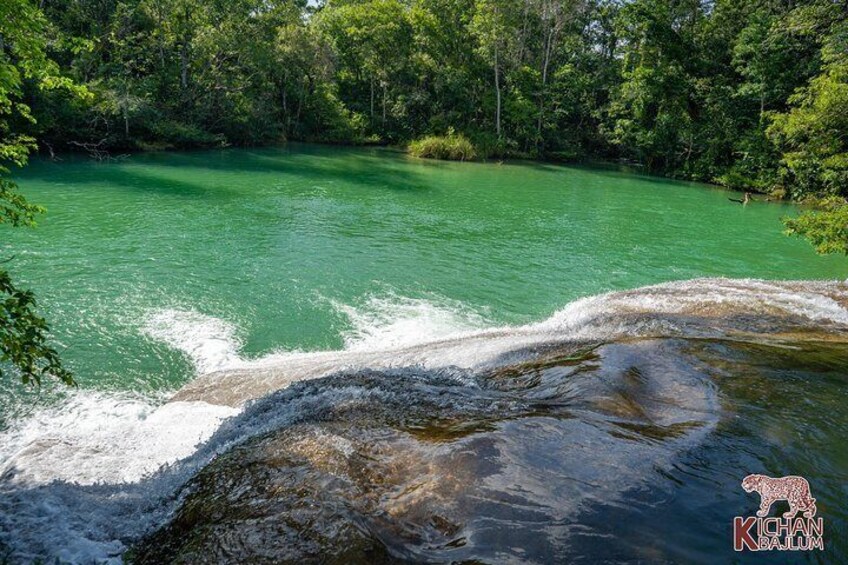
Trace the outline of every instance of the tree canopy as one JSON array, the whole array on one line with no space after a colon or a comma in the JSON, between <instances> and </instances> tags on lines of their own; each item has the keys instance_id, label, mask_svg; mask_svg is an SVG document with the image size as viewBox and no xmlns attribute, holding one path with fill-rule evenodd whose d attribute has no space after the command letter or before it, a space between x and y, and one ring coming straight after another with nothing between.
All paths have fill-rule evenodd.
<instances>
[{"instance_id":1,"label":"tree canopy","mask_svg":"<svg viewBox=\"0 0 848 565\"><path fill-rule=\"evenodd\" d=\"M846 53L840 38L848 7L844 1L682 0L326 0L315 5L289 0L238 0L224 3L180 0L44 0L44 13L65 39L53 45L56 58L74 81L88 86L95 96L83 105L61 93L43 92L36 107L43 140L60 145L72 141L100 142L117 149L169 146L266 143L282 139L401 142L454 128L502 153L529 156L583 155L630 158L659 173L702 180L745 183L764 188L795 180L778 173L791 151L772 123L800 122L800 107L838 78Z\"/></svg>"}]
</instances>

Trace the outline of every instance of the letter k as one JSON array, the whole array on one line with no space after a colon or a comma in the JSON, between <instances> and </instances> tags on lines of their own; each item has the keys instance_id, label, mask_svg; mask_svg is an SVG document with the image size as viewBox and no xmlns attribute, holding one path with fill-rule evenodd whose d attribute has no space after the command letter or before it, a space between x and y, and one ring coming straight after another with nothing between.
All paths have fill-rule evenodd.
<instances>
[{"instance_id":1,"label":"letter k","mask_svg":"<svg viewBox=\"0 0 848 565\"><path fill-rule=\"evenodd\" d=\"M751 535L749 530L756 523L756 518L750 517L744 519L741 517L734 517L734 551L741 551L746 549L757 552L758 548L756 541Z\"/></svg>"}]
</instances>

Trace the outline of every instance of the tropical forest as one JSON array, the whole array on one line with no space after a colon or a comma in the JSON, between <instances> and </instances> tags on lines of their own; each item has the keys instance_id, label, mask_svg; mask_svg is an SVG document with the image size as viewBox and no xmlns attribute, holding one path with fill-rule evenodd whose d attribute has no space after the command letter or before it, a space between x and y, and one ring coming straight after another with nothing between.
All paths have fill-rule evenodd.
<instances>
[{"instance_id":1,"label":"tropical forest","mask_svg":"<svg viewBox=\"0 0 848 565\"><path fill-rule=\"evenodd\" d=\"M848 0L0 0L0 564L35 563L848 563L848 44Z\"/></svg>"}]
</instances>

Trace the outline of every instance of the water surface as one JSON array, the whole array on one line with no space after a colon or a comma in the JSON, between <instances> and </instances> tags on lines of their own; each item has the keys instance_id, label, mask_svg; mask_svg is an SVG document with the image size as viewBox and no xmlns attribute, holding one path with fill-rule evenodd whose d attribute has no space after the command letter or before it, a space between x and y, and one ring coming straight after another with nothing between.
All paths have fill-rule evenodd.
<instances>
[{"instance_id":1,"label":"water surface","mask_svg":"<svg viewBox=\"0 0 848 565\"><path fill-rule=\"evenodd\" d=\"M36 230L2 230L4 253L17 257L11 266L17 279L36 290L83 386L160 390L180 385L193 371L168 349L145 338L141 329L149 316L168 310L196 312L235 324L244 354L254 356L277 350L339 349L358 325L384 325L390 319L411 317L427 324L395 327L379 339L421 338L423 332L442 333L458 324L473 327L539 321L578 297L669 281L709 276L797 279L848 277L848 262L842 257L817 257L807 243L781 235L780 217L796 212L788 205L755 203L745 207L728 201L729 192L707 187L615 172L535 164L447 163L419 160L386 150L293 145L288 148L144 154L105 164L69 155L59 162L35 161L17 179L29 198L49 208Z\"/></svg>"},{"instance_id":2,"label":"water surface","mask_svg":"<svg viewBox=\"0 0 848 565\"><path fill-rule=\"evenodd\" d=\"M18 176L25 194L50 210L35 230L2 230L2 248L17 279L37 292L81 389L26 391L11 380L0 384L0 553L14 560L115 561L131 546L140 561L157 562L178 554L184 559L296 561L332 554L342 561L417 560L545 561L547 557L704 562L731 558L731 516L752 514L758 502L738 485L747 473L808 476L825 522L828 552L801 558L835 563L845 559L848 412L845 388L848 330L848 262L842 257L817 257L807 243L781 235L780 218L797 210L778 203L733 204L724 190L607 170L522 163L444 163L416 160L392 151L293 145L287 148L136 155L106 164L70 156L59 162L36 161ZM832 282L777 283L789 279L826 279Z\"/></svg>"}]
</instances>

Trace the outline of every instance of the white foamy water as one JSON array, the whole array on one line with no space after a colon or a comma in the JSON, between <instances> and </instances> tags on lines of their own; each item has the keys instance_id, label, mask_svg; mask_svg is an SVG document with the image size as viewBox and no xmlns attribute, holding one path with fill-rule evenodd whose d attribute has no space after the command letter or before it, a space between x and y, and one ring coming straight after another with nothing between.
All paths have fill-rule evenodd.
<instances>
[{"instance_id":1,"label":"white foamy water","mask_svg":"<svg viewBox=\"0 0 848 565\"><path fill-rule=\"evenodd\" d=\"M543 322L527 327L542 331L563 332L573 336L597 339L608 339L636 329L637 336L649 327L630 328L627 322L619 326L614 324L592 325L594 320L620 318L627 314L650 314L647 324L664 323L663 315L688 313L721 318L735 314L754 316L777 315L842 326L848 326L848 282L773 282L750 279L698 279L655 285L629 291L616 292L593 296L574 301Z\"/></svg>"},{"instance_id":2,"label":"white foamy water","mask_svg":"<svg viewBox=\"0 0 848 565\"><path fill-rule=\"evenodd\" d=\"M305 352L277 352L258 359L245 359L240 353L241 342L234 324L189 310L170 309L154 312L143 323L142 332L183 352L193 362L199 376L181 390L174 402L87 391L73 392L63 404L40 410L0 434L0 544L8 546L16 559L55 558L72 562L117 559L128 543L163 521L177 502L174 495L190 476L227 447L288 420L251 417L216 435L224 420L241 412L245 401L266 395L296 381L356 368L382 369L404 367L484 369L516 362L533 355L533 348L568 340L601 341L640 336L719 336L735 332L767 333L807 326L822 331L848 332L848 282L781 283L709 279L675 283L586 298L573 302L543 322L519 327L485 328L486 318L454 302L397 297L371 298L360 306L334 304L350 320L343 351ZM338 391L335 396L314 402L339 402ZM285 418L297 415L294 405Z\"/></svg>"},{"instance_id":3,"label":"white foamy water","mask_svg":"<svg viewBox=\"0 0 848 565\"><path fill-rule=\"evenodd\" d=\"M199 374L203 374L237 365L242 361L238 351L241 345L235 326L228 322L190 310L174 309L163 309L152 313L146 321L143 329L146 334L165 343L174 348L184 352L193 363Z\"/></svg>"},{"instance_id":4,"label":"white foamy water","mask_svg":"<svg viewBox=\"0 0 848 565\"><path fill-rule=\"evenodd\" d=\"M485 317L455 301L438 298L427 300L395 296L371 297L357 306L330 301L333 307L348 318L350 327L341 333L346 347L340 351L274 352L253 360L242 357L236 327L224 321L185 310L163 310L152 315L144 328L148 334L184 352L202 377L186 385L177 397L237 405L303 379L323 376L343 369L382 369L415 366L433 368L452 366L473 370L489 368L520 361L537 346L564 341L607 341L626 337L673 336L709 337L742 332L766 333L790 329L789 325L831 328L848 328L848 284L835 282L772 282L753 280L697 279L587 297L572 302L542 322L521 326L491 326ZM777 319L782 328L767 327L771 318Z\"/></svg>"},{"instance_id":5,"label":"white foamy water","mask_svg":"<svg viewBox=\"0 0 848 565\"><path fill-rule=\"evenodd\" d=\"M0 476L19 482L43 484L56 480L86 485L95 484L115 484L136 482L163 466L192 455L198 444L208 439L223 419L238 413L239 409L200 402L178 402L162 404L153 400L78 390L63 404L36 411L32 416L3 433L0 445Z\"/></svg>"},{"instance_id":6,"label":"white foamy water","mask_svg":"<svg viewBox=\"0 0 848 565\"><path fill-rule=\"evenodd\" d=\"M182 400L203 400L236 406L304 379L320 377L340 370L385 369L416 366L429 369L456 367L472 370L489 369L522 361L534 355L538 347L565 341L600 342L624 338L665 336L718 337L730 334L766 334L812 327L824 331L844 331L848 326L848 282L770 282L753 280L697 279L593 296L574 301L544 321L535 324L474 329L484 319L462 308L450 309L445 302L371 299L363 307L335 306L349 317L352 328L345 333L347 347L341 351L277 353L255 360L240 360L187 384L176 396ZM387 327L398 328L398 336L393 337Z\"/></svg>"},{"instance_id":7,"label":"white foamy water","mask_svg":"<svg viewBox=\"0 0 848 565\"><path fill-rule=\"evenodd\" d=\"M391 295L386 297L370 297L363 306L356 307L333 301L334 308L345 315L351 323L351 328L343 333L346 351L372 351L403 347L441 339L486 328L487 320L478 313L466 308L462 303L443 299L425 300Z\"/></svg>"},{"instance_id":8,"label":"white foamy water","mask_svg":"<svg viewBox=\"0 0 848 565\"><path fill-rule=\"evenodd\" d=\"M181 402L162 404L156 400L77 390L62 404L38 410L28 418L0 434L0 542L9 546L15 561L28 562L46 557L68 563L117 562L125 547L121 537L139 533L152 526L166 509L161 506L161 497L166 496L168 488L158 489L152 484L143 486L144 480L159 469L193 455L200 443L207 441L224 419L237 413L238 409L199 402Z\"/></svg>"},{"instance_id":9,"label":"white foamy water","mask_svg":"<svg viewBox=\"0 0 848 565\"><path fill-rule=\"evenodd\" d=\"M390 351L483 331L488 324L486 318L459 302L437 297L432 299L410 298L391 294L387 296L372 296L359 305L349 305L333 300L327 302L348 319L349 327L341 332L345 350L328 352L276 351L254 359L245 358L241 353L242 341L238 335L238 328L231 322L186 309L171 308L154 311L146 318L142 330L145 334L184 353L194 366L198 375L230 370L247 370L279 366L285 363L339 356L342 352L359 353ZM350 366L340 363L334 368L346 368Z\"/></svg>"}]
</instances>

